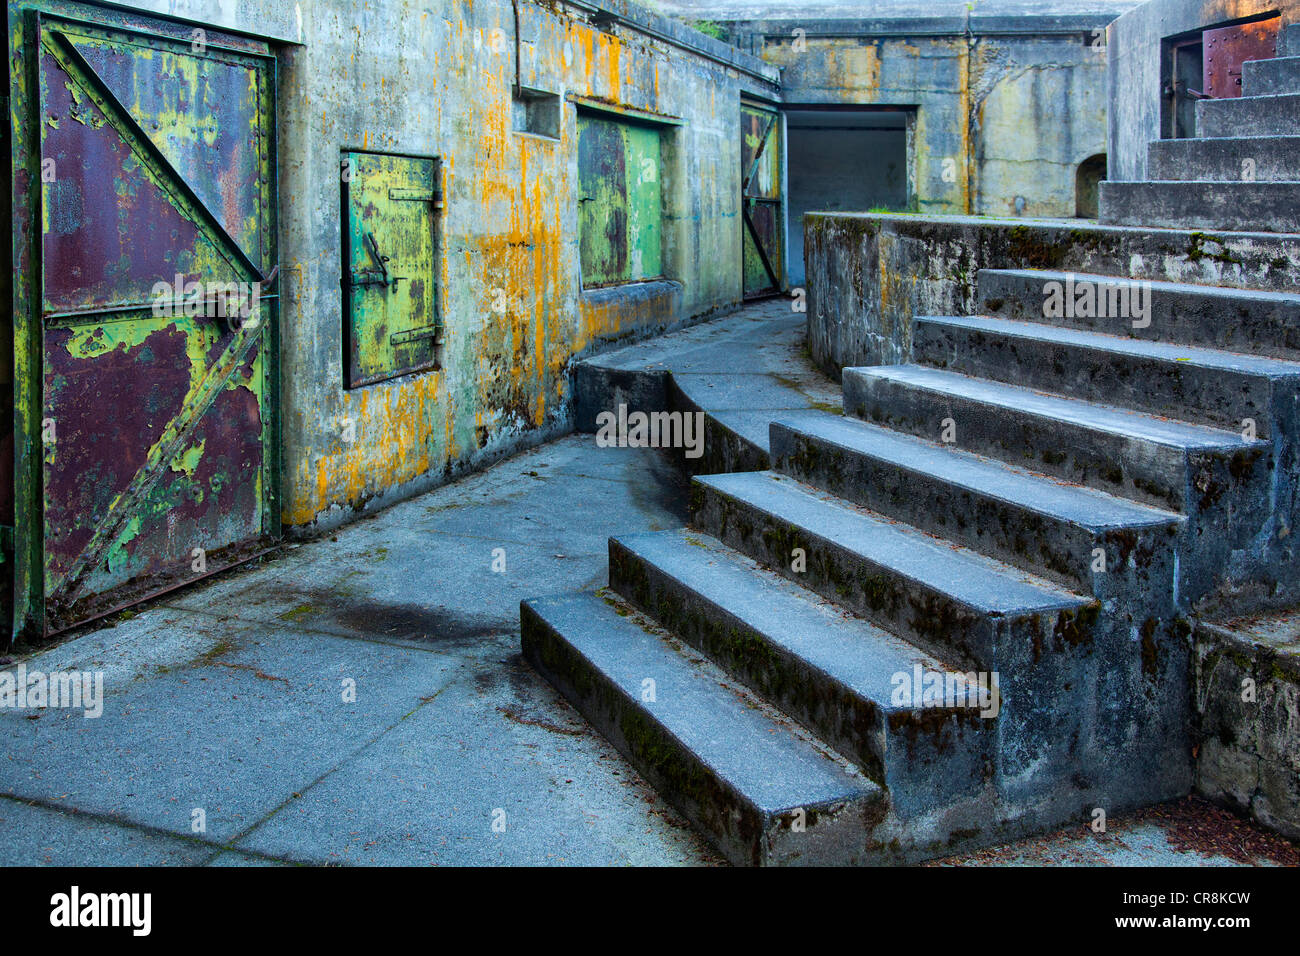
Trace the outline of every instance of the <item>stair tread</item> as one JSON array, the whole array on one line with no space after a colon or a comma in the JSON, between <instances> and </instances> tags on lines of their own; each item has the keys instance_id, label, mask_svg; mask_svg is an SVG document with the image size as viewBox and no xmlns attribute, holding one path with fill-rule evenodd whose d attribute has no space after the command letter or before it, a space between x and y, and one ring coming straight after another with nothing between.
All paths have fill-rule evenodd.
<instances>
[{"instance_id":1,"label":"stair tread","mask_svg":"<svg viewBox=\"0 0 1300 956\"><path fill-rule=\"evenodd\" d=\"M1025 321L978 316L925 316L916 318L915 322L938 324L979 330L993 334L1107 351L1130 356L1166 361L1175 361L1216 370L1239 372L1268 377L1300 376L1300 363L1286 360L1210 348L1143 339Z\"/></svg>"},{"instance_id":2,"label":"stair tread","mask_svg":"<svg viewBox=\"0 0 1300 956\"><path fill-rule=\"evenodd\" d=\"M1027 269L981 269L981 273L987 272L991 275L1004 275L1046 281L1063 281L1069 276L1073 276L1076 282L1081 280L1129 285L1143 283L1149 284L1154 292L1179 293L1197 293L1212 297L1249 299L1265 305L1282 300L1289 304L1300 305L1300 293L1291 293L1267 290L1248 289L1175 282L1164 280L1148 280L1088 273Z\"/></svg>"},{"instance_id":3,"label":"stair tread","mask_svg":"<svg viewBox=\"0 0 1300 956\"><path fill-rule=\"evenodd\" d=\"M1267 442L1246 440L1238 433L1212 427L1167 419L1144 413L973 377L953 372L916 365L895 365L857 368L853 372L865 376L886 379L928 390L1123 436L1138 438L1158 444L1191 450L1241 450L1267 447Z\"/></svg>"},{"instance_id":4,"label":"stair tread","mask_svg":"<svg viewBox=\"0 0 1300 956\"><path fill-rule=\"evenodd\" d=\"M770 813L849 800L860 801L881 795L881 788L823 748L802 728L729 678L717 666L677 640L663 633L638 611L613 598L587 592L532 599L525 602L594 667L636 701L642 700L642 681L649 676L655 681L655 701L640 704L646 713L721 778L760 810Z\"/></svg>"},{"instance_id":5,"label":"stair tread","mask_svg":"<svg viewBox=\"0 0 1300 956\"><path fill-rule=\"evenodd\" d=\"M853 616L801 586L778 575L712 537L687 529L618 536L617 543L675 578L699 597L743 622L747 626L878 705L885 712L909 709L891 704L892 677L901 671L910 674L917 664L927 671L947 672L952 669L939 660L880 627Z\"/></svg>"},{"instance_id":6,"label":"stair tread","mask_svg":"<svg viewBox=\"0 0 1300 956\"><path fill-rule=\"evenodd\" d=\"M847 417L813 414L778 418L779 423L850 450L889 461L910 470L921 472L954 486L963 488L1091 530L1160 525L1183 521L1183 516L1081 485L1070 483L995 459L951 447Z\"/></svg>"},{"instance_id":7,"label":"stair tread","mask_svg":"<svg viewBox=\"0 0 1300 956\"><path fill-rule=\"evenodd\" d=\"M767 471L698 476L693 480L823 538L901 576L945 594L976 611L996 616L1086 606L1090 600L1011 566L820 491L787 476Z\"/></svg>"}]
</instances>

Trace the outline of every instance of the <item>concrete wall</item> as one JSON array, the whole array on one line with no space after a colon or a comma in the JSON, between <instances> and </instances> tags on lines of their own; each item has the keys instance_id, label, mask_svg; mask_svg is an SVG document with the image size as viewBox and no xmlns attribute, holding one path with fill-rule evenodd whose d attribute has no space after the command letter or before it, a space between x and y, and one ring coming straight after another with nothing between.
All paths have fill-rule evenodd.
<instances>
[{"instance_id":1,"label":"concrete wall","mask_svg":"<svg viewBox=\"0 0 1300 956\"><path fill-rule=\"evenodd\" d=\"M615 338L731 307L740 301L739 104L742 91L772 96L776 71L701 34L622 0L571 8L562 2L519 3L522 85L681 118L681 125L666 129L663 161L665 271L671 282L582 294L578 256L576 106L565 100L558 140L512 132L515 18L510 0L370 0L315 0L310 5L271 0L135 0L135 8L290 42L281 53L279 130L282 290L283 519L289 528L331 524L365 507L426 489L456 473L570 428L567 369L573 358ZM346 146L441 156L445 202L441 215L441 287L445 338L442 369L352 390L342 388L339 156ZM622 22L597 26L589 10L598 5L621 16Z\"/></svg>"},{"instance_id":2,"label":"concrete wall","mask_svg":"<svg viewBox=\"0 0 1300 956\"><path fill-rule=\"evenodd\" d=\"M1107 97L1111 108L1108 123L1108 179L1123 181L1146 180L1148 142L1161 138L1161 60L1163 39L1267 13L1280 12L1284 24L1300 23L1300 0L1150 0L1113 21L1107 29Z\"/></svg>"},{"instance_id":3,"label":"concrete wall","mask_svg":"<svg viewBox=\"0 0 1300 956\"><path fill-rule=\"evenodd\" d=\"M739 20L758 4L693 4L682 0L671 6L682 16L690 6L724 26L732 42L781 67L784 103L915 106L913 190L920 213L1055 217L1075 215L1075 172L1080 162L1106 149L1104 27L1125 5L1094 5L1059 15L1023 4L919 5L913 10L876 5L886 16L868 19L874 5L809 6L807 14Z\"/></svg>"},{"instance_id":4,"label":"concrete wall","mask_svg":"<svg viewBox=\"0 0 1300 956\"><path fill-rule=\"evenodd\" d=\"M1231 627L1201 624L1195 630L1195 673L1194 692L1197 720L1196 790L1205 797L1228 806L1293 839L1300 839L1300 619L1294 615L1249 621Z\"/></svg>"}]
</instances>

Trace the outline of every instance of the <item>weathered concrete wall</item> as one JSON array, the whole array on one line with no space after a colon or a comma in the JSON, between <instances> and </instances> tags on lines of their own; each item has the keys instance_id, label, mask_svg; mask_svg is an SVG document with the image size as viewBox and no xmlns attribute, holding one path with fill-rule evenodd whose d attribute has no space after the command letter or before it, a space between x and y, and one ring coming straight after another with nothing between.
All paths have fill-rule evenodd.
<instances>
[{"instance_id":1,"label":"weathered concrete wall","mask_svg":"<svg viewBox=\"0 0 1300 956\"><path fill-rule=\"evenodd\" d=\"M1294 839L1300 839L1300 622L1292 616L1244 623L1231 626L1199 624L1195 634L1195 701L1198 720L1196 776L1196 790L1212 800L1223 803Z\"/></svg>"},{"instance_id":2,"label":"weathered concrete wall","mask_svg":"<svg viewBox=\"0 0 1300 956\"><path fill-rule=\"evenodd\" d=\"M290 42L281 53L279 130L282 290L283 519L289 528L334 523L368 504L421 491L460 471L571 428L566 372L572 359L612 339L731 307L741 299L739 103L742 90L772 96L776 72L758 61L624 0L599 4L623 18L598 27L591 14L558 2L519 3L522 85L679 118L663 135L664 269L669 282L582 294L578 253L576 105L564 100L559 139L515 133L511 121L515 26L510 0L379 0L363 5L341 0L296 4L270 0L136 0L137 8ZM440 156L445 203L440 215L442 312L445 330L442 369L351 390L343 389L339 153L346 147Z\"/></svg>"},{"instance_id":3,"label":"weathered concrete wall","mask_svg":"<svg viewBox=\"0 0 1300 956\"><path fill-rule=\"evenodd\" d=\"M1300 23L1300 0L1151 0L1112 21L1107 31L1107 98L1111 107L1108 123L1108 179L1124 181L1139 181L1147 178L1147 143L1160 138L1162 98L1161 81L1162 39L1272 12L1280 12L1284 24Z\"/></svg>"},{"instance_id":4,"label":"weathered concrete wall","mask_svg":"<svg viewBox=\"0 0 1300 956\"><path fill-rule=\"evenodd\" d=\"M688 8L721 23L732 41L782 68L783 101L787 104L891 106L915 108L912 172L916 209L929 213L1043 217L1075 215L1075 173L1079 164L1106 149L1104 27L1129 4L1093 3L1064 13L1024 3L903 5L808 5L806 12L763 12L758 20L743 19L762 5L745 3L699 4L681 0L668 6L683 16Z\"/></svg>"},{"instance_id":5,"label":"weathered concrete wall","mask_svg":"<svg viewBox=\"0 0 1300 956\"><path fill-rule=\"evenodd\" d=\"M1039 268L1293 292L1300 291L1300 241L1295 236L1239 233L1207 234L1101 226L1088 221L1023 223L1011 220L876 214L813 215L805 219L808 304L808 343L813 359L835 377L845 366L906 363L911 357L913 315L971 315L976 309L976 277L980 268Z\"/></svg>"}]
</instances>

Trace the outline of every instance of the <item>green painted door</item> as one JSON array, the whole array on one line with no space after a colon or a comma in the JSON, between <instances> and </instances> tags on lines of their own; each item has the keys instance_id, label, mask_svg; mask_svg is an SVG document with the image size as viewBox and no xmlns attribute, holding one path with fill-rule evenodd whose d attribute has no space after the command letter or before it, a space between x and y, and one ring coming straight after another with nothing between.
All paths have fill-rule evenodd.
<instances>
[{"instance_id":1,"label":"green painted door","mask_svg":"<svg viewBox=\"0 0 1300 956\"><path fill-rule=\"evenodd\" d=\"M344 255L347 307L344 331L348 358L347 385L354 387L436 367L440 337L438 288L435 276L437 253L434 215L438 196L438 163L434 158L349 151L343 158L345 201Z\"/></svg>"},{"instance_id":2,"label":"green painted door","mask_svg":"<svg viewBox=\"0 0 1300 956\"><path fill-rule=\"evenodd\" d=\"M662 215L660 169L660 130L652 125L623 122L579 111L578 122L579 235L583 285L588 287L659 277L662 273Z\"/></svg>"}]
</instances>

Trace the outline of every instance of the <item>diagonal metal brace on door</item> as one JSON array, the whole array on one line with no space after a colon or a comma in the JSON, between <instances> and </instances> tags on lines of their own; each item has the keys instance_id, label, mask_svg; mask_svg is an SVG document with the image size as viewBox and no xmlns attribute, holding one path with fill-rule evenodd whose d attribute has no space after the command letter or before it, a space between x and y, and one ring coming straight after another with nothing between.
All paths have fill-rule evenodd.
<instances>
[{"instance_id":1,"label":"diagonal metal brace on door","mask_svg":"<svg viewBox=\"0 0 1300 956\"><path fill-rule=\"evenodd\" d=\"M759 168L760 162L772 130L777 120L777 115L773 114L766 125L760 138L749 170L742 182L742 195L747 195L751 183Z\"/></svg>"},{"instance_id":2,"label":"diagonal metal brace on door","mask_svg":"<svg viewBox=\"0 0 1300 956\"><path fill-rule=\"evenodd\" d=\"M183 412L173 419L152 447L126 489L110 503L106 517L96 528L89 542L69 567L62 582L45 596L47 600L60 595L71 600L88 582L87 569L99 566L136 509L163 476L166 464L175 459L188 443L196 426L224 390L262 336L263 323L247 323L236 329L220 355L206 369L198 385L187 394ZM67 37L57 33L58 49L53 43L45 46L72 80L79 85L118 129L132 134L124 140L146 167L151 168L161 187L170 192L172 186L181 193L178 209L191 215L201 230L236 271L257 277L256 299L273 284L278 274L278 265L265 277L143 130Z\"/></svg>"},{"instance_id":3,"label":"diagonal metal brace on door","mask_svg":"<svg viewBox=\"0 0 1300 956\"><path fill-rule=\"evenodd\" d=\"M742 217L753 241L761 261L773 287L779 290L780 282L767 255L760 237L746 205L742 205Z\"/></svg>"},{"instance_id":4,"label":"diagonal metal brace on door","mask_svg":"<svg viewBox=\"0 0 1300 956\"><path fill-rule=\"evenodd\" d=\"M69 568L63 582L49 598L66 591L68 597L76 596L88 579L84 574L87 569L97 567L132 515L134 506L145 498L164 474L166 464L175 459L188 443L195 426L217 399L260 338L262 327L261 323L250 331L248 326L235 334L217 361L208 368L183 413L172 420L154 445L129 485L109 506L109 515L96 529L90 541Z\"/></svg>"},{"instance_id":5,"label":"diagonal metal brace on door","mask_svg":"<svg viewBox=\"0 0 1300 956\"><path fill-rule=\"evenodd\" d=\"M195 214L199 228L211 238L216 237L219 251L233 255L235 261L229 264L246 270L249 275L261 277L261 270L225 230L217 216L203 201L157 146L81 53L65 33L50 31L58 43L44 45L69 77L74 80L119 130L128 130L132 135L127 144L146 167L151 167L155 173L161 173L158 184L166 192L180 191L180 210Z\"/></svg>"}]
</instances>

